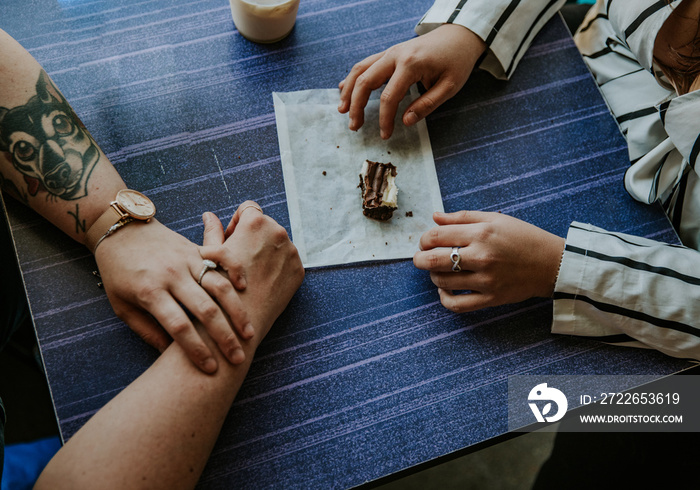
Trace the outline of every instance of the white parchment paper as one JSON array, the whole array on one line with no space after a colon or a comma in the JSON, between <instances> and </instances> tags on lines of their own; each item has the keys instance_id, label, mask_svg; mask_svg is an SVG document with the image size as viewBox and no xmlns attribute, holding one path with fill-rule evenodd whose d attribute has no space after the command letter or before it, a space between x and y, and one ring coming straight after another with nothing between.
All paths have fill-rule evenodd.
<instances>
[{"instance_id":1,"label":"white parchment paper","mask_svg":"<svg viewBox=\"0 0 700 490\"><path fill-rule=\"evenodd\" d=\"M386 142L379 137L378 117L379 103L378 94L371 98L365 110L365 124L357 133L348 129L348 116L338 113L339 92L336 88L273 94L279 144L293 239L305 267L326 266L366 261L411 258L418 249L419 237L434 225L431 213L444 210L425 121L407 128L400 121L399 117L392 137ZM367 218L362 213L361 192L358 186L362 164L366 159L393 164L397 167L398 207L390 221L381 222ZM400 115L418 94L415 87L398 108Z\"/></svg>"}]
</instances>

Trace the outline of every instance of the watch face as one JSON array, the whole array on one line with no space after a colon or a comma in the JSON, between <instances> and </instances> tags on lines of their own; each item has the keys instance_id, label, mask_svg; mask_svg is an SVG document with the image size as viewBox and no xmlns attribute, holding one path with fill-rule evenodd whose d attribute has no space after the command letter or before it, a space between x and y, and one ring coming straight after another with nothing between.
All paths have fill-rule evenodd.
<instances>
[{"instance_id":1,"label":"watch face","mask_svg":"<svg viewBox=\"0 0 700 490\"><path fill-rule=\"evenodd\" d=\"M154 216L155 212L155 207L151 200L141 193L130 189L125 189L118 192L116 200L121 207L131 216L136 219L145 220Z\"/></svg>"}]
</instances>

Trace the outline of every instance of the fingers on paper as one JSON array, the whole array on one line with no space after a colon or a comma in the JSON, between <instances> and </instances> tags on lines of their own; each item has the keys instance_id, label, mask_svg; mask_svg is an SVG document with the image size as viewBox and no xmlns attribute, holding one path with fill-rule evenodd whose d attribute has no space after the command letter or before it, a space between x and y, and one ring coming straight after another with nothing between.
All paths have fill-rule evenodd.
<instances>
[{"instance_id":1,"label":"fingers on paper","mask_svg":"<svg viewBox=\"0 0 700 490\"><path fill-rule=\"evenodd\" d=\"M353 93L354 92L357 79L362 74L379 59L385 54L381 52L368 57L354 65L344 80L340 82L339 86L340 92L340 102L338 107L339 113L346 113L350 110Z\"/></svg>"},{"instance_id":2,"label":"fingers on paper","mask_svg":"<svg viewBox=\"0 0 700 490\"><path fill-rule=\"evenodd\" d=\"M403 65L399 65L389 80L380 97L380 107L379 116L380 136L384 139L388 139L393 133L397 111L400 103L405 97L411 86L419 80L420 74ZM413 121L409 118L414 125L417 120ZM406 117L407 111L404 115L404 120ZM415 106L415 101L411 106Z\"/></svg>"},{"instance_id":3,"label":"fingers on paper","mask_svg":"<svg viewBox=\"0 0 700 490\"><path fill-rule=\"evenodd\" d=\"M412 82L406 82L405 77L408 73L395 73L396 69L395 59L388 56L382 56L355 78L350 97L350 103L348 111L350 120L349 127L352 131L360 129L364 123L364 110L372 92L387 83L387 85L382 92L380 106L380 128L385 128L389 120L392 126L398 104L403 98ZM347 85L344 90L348 89Z\"/></svg>"}]
</instances>

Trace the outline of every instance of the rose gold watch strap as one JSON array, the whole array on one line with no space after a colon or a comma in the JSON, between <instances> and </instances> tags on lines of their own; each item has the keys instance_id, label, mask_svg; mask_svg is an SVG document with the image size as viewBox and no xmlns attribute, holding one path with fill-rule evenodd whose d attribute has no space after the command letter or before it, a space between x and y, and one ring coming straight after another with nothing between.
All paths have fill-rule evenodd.
<instances>
[{"instance_id":1,"label":"rose gold watch strap","mask_svg":"<svg viewBox=\"0 0 700 490\"><path fill-rule=\"evenodd\" d=\"M96 246L102 237L107 233L109 229L123 218L123 215L118 212L111 204L110 206L92 225L86 233L86 239L85 243L89 250L94 254Z\"/></svg>"}]
</instances>

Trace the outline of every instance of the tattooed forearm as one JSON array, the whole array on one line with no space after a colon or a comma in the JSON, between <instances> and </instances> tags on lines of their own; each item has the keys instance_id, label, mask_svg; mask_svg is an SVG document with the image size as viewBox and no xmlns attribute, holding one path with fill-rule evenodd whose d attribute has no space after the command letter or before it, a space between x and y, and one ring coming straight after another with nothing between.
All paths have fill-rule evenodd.
<instances>
[{"instance_id":1,"label":"tattooed forearm","mask_svg":"<svg viewBox=\"0 0 700 490\"><path fill-rule=\"evenodd\" d=\"M69 211L68 210L68 214L74 218L76 227L75 231L77 235L78 234L86 231L86 224L85 219L81 220L79 216L79 204L76 203L75 212Z\"/></svg>"},{"instance_id":2,"label":"tattooed forearm","mask_svg":"<svg viewBox=\"0 0 700 490\"><path fill-rule=\"evenodd\" d=\"M40 192L47 192L49 196L66 200L78 199L87 195L87 185L91 173L98 161L100 153L92 137L45 72L41 71L36 87L36 95L31 97L26 104L12 108L0 108L0 152L5 152L14 167L21 175L26 185L23 194L35 196ZM16 182L20 179L12 179Z\"/></svg>"}]
</instances>

